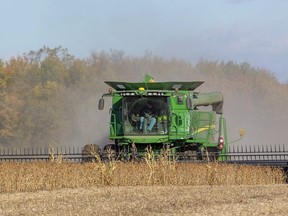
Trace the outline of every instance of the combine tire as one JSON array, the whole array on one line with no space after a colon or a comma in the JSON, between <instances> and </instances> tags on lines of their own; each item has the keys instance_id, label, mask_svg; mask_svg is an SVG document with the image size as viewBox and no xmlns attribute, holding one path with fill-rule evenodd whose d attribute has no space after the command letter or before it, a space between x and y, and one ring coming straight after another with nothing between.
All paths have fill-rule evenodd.
<instances>
[{"instance_id":1,"label":"combine tire","mask_svg":"<svg viewBox=\"0 0 288 216\"><path fill-rule=\"evenodd\" d=\"M85 145L82 151L82 163L91 162L96 162L100 160L100 146L97 144L88 144L86 145Z\"/></svg>"},{"instance_id":2,"label":"combine tire","mask_svg":"<svg viewBox=\"0 0 288 216\"><path fill-rule=\"evenodd\" d=\"M102 155L104 161L112 161L117 159L117 156L116 145L112 144L106 144L108 145L104 146L103 150Z\"/></svg>"}]
</instances>

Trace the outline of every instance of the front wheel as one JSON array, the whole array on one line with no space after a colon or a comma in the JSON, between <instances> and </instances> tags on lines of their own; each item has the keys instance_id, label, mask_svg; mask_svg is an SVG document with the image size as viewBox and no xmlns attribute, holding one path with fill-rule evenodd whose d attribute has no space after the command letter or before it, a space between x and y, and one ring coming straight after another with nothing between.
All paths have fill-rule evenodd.
<instances>
[{"instance_id":1,"label":"front wheel","mask_svg":"<svg viewBox=\"0 0 288 216\"><path fill-rule=\"evenodd\" d=\"M105 145L103 149L102 156L104 161L111 161L116 160L117 156L116 145L114 144L109 144Z\"/></svg>"},{"instance_id":2,"label":"front wheel","mask_svg":"<svg viewBox=\"0 0 288 216\"><path fill-rule=\"evenodd\" d=\"M206 148L204 151L204 156L206 160L206 161L211 162L219 161L218 160L219 156L219 152L217 147L209 147L211 148Z\"/></svg>"},{"instance_id":3,"label":"front wheel","mask_svg":"<svg viewBox=\"0 0 288 216\"><path fill-rule=\"evenodd\" d=\"M94 162L99 161L100 157L100 145L96 144L88 144L86 145L85 145L82 151L82 161L83 163L90 162Z\"/></svg>"}]
</instances>

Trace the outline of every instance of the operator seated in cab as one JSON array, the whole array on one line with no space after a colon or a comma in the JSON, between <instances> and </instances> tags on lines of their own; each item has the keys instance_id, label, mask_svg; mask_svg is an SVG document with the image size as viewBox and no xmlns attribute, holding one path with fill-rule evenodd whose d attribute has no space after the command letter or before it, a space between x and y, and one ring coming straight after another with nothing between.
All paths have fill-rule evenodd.
<instances>
[{"instance_id":1,"label":"operator seated in cab","mask_svg":"<svg viewBox=\"0 0 288 216\"><path fill-rule=\"evenodd\" d=\"M142 109L140 113L140 123L139 130L142 132L151 132L156 123L157 112L158 114L159 112L153 105L151 101L148 101L144 107Z\"/></svg>"}]
</instances>

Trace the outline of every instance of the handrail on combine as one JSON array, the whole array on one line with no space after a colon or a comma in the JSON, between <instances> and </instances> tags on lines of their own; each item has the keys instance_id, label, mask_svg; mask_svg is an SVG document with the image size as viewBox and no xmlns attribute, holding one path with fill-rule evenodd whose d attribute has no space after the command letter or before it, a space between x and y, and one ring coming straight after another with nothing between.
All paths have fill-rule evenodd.
<instances>
[{"instance_id":1,"label":"handrail on combine","mask_svg":"<svg viewBox=\"0 0 288 216\"><path fill-rule=\"evenodd\" d=\"M110 126L111 126L114 133L114 136L118 135L117 134L116 119L116 115L112 113L111 114L111 119Z\"/></svg>"}]
</instances>

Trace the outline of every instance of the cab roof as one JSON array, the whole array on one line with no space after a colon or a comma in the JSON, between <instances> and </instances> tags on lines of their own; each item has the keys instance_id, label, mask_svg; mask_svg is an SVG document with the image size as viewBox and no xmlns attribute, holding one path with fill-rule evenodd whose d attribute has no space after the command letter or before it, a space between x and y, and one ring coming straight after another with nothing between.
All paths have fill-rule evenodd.
<instances>
[{"instance_id":1,"label":"cab roof","mask_svg":"<svg viewBox=\"0 0 288 216\"><path fill-rule=\"evenodd\" d=\"M202 84L204 83L203 81L185 82L159 82L145 83L141 82L139 83L121 82L109 81L105 81L106 85L107 84L114 89L118 91L137 90L140 88L144 88L146 90L176 90L174 89L183 90L188 90L192 91L194 90Z\"/></svg>"}]
</instances>

